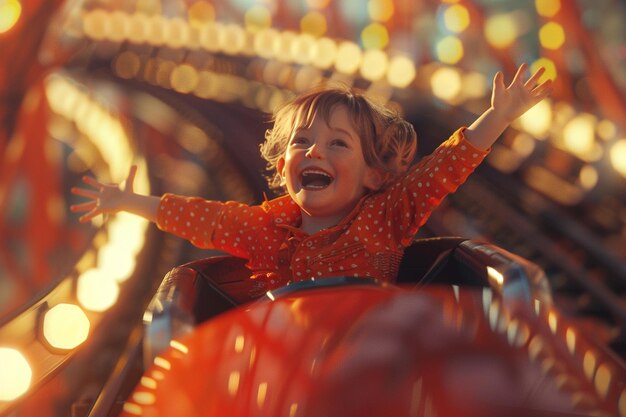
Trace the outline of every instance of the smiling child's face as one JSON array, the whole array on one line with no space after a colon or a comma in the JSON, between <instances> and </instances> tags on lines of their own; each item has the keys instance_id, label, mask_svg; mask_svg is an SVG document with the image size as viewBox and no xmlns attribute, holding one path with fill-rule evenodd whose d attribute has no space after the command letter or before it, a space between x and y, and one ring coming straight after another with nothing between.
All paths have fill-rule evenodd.
<instances>
[{"instance_id":1,"label":"smiling child's face","mask_svg":"<svg viewBox=\"0 0 626 417\"><path fill-rule=\"evenodd\" d=\"M338 104L330 113L328 124L319 111L310 127L296 130L290 139L284 157L278 161L277 167L289 194L302 211L303 224L312 219L323 228L335 225L349 213L368 190L376 190L380 185L380 176L375 169L368 166L364 158L361 141L351 122L346 107Z\"/></svg>"}]
</instances>

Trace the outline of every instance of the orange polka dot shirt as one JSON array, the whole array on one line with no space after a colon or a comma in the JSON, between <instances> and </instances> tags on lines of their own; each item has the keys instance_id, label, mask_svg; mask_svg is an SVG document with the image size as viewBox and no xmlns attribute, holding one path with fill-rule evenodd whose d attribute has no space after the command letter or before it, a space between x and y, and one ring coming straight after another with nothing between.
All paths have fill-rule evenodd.
<instances>
[{"instance_id":1,"label":"orange polka dot shirt","mask_svg":"<svg viewBox=\"0 0 626 417\"><path fill-rule=\"evenodd\" d=\"M287 195L253 206L235 202L223 202L165 194L161 199L157 216L157 227L192 242L195 246L220 250L248 260L247 266L252 272L252 278L258 278L263 290L276 288L291 282L335 276L370 277L385 281L394 281L405 247L411 244L415 234L446 195L456 190L469 176L488 153L475 147L465 139L462 127L431 154L425 157L394 183L382 191L364 196L350 214L335 226L310 235L298 229L301 221L300 209Z\"/></svg>"}]
</instances>

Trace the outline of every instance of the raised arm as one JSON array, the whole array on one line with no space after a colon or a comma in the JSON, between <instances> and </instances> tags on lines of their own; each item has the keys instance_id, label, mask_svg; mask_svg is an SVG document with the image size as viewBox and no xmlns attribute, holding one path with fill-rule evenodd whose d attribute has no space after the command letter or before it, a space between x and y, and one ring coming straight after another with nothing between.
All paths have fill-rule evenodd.
<instances>
[{"instance_id":1,"label":"raised arm","mask_svg":"<svg viewBox=\"0 0 626 417\"><path fill-rule=\"evenodd\" d=\"M528 65L523 63L518 69L510 85L505 86L502 72L497 73L493 80L493 87L490 107L471 124L466 131L466 138L480 149L488 149L493 144L509 125L513 121L549 95L552 89L552 80L547 80L539 84L538 81L545 71L543 67L539 69L526 81L524 80Z\"/></svg>"},{"instance_id":2,"label":"raised arm","mask_svg":"<svg viewBox=\"0 0 626 417\"><path fill-rule=\"evenodd\" d=\"M147 196L134 193L133 184L137 168L133 165L123 186L115 184L104 184L91 177L87 176L83 177L83 181L89 188L83 188L75 187L71 190L73 194L85 197L91 201L70 206L71 212L87 212L79 218L80 222L87 222L101 214L110 213L115 213L123 211L138 215L150 221L155 222L160 198L155 196Z\"/></svg>"}]
</instances>

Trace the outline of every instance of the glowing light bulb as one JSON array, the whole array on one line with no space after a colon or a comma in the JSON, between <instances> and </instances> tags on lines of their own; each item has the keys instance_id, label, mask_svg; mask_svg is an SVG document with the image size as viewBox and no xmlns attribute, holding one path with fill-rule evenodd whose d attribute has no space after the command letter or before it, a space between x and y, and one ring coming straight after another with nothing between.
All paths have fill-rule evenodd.
<instances>
[{"instance_id":1,"label":"glowing light bulb","mask_svg":"<svg viewBox=\"0 0 626 417\"><path fill-rule=\"evenodd\" d=\"M32 370L28 362L21 352L12 348L0 347L0 364L2 364L2 372L0 372L0 401L11 401L21 396L30 388L32 377Z\"/></svg>"},{"instance_id":2,"label":"glowing light bulb","mask_svg":"<svg viewBox=\"0 0 626 417\"><path fill-rule=\"evenodd\" d=\"M113 280L104 275L102 271L97 269L91 269L86 271L78 278L77 289L77 297L82 306L88 310L100 312L104 311L111 307L116 302L119 295L119 288L117 283Z\"/></svg>"},{"instance_id":3,"label":"glowing light bulb","mask_svg":"<svg viewBox=\"0 0 626 417\"><path fill-rule=\"evenodd\" d=\"M43 334L47 342L52 346L59 349L73 349L85 341L89 335L90 323L86 315L82 309L76 305L63 303L55 306L45 313L43 323Z\"/></svg>"}]
</instances>

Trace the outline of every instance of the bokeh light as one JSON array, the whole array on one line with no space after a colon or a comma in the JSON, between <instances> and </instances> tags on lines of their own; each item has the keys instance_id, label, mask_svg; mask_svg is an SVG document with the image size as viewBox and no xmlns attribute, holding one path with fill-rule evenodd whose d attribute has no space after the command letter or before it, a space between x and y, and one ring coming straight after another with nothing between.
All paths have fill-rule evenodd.
<instances>
[{"instance_id":1,"label":"bokeh light","mask_svg":"<svg viewBox=\"0 0 626 417\"><path fill-rule=\"evenodd\" d=\"M327 30L327 23L326 19L324 15L316 11L312 11L303 16L300 22L300 27L302 32L310 34L317 37L321 36L325 34Z\"/></svg>"},{"instance_id":2,"label":"bokeh light","mask_svg":"<svg viewBox=\"0 0 626 417\"><path fill-rule=\"evenodd\" d=\"M177 66L176 66L170 75L170 82L173 89L178 92L183 93L189 93L195 89L198 83L198 71L192 66L188 64L182 64Z\"/></svg>"},{"instance_id":3,"label":"bokeh light","mask_svg":"<svg viewBox=\"0 0 626 417\"><path fill-rule=\"evenodd\" d=\"M599 175L597 169L592 166L593 165L585 164L581 169L579 173L579 180L580 184L584 189L589 190L593 189L597 184L599 179Z\"/></svg>"},{"instance_id":4,"label":"bokeh light","mask_svg":"<svg viewBox=\"0 0 626 417\"><path fill-rule=\"evenodd\" d=\"M545 81L549 79L551 80L555 80L558 74L555 62L548 58L542 57L535 61L530 65L530 72L533 73L542 67L545 68L545 71L538 81L540 83Z\"/></svg>"},{"instance_id":5,"label":"bokeh light","mask_svg":"<svg viewBox=\"0 0 626 417\"><path fill-rule=\"evenodd\" d=\"M315 58L315 47L316 41L314 37L310 34L304 33L296 36L291 44L291 53L293 61L299 64L304 65L311 63Z\"/></svg>"},{"instance_id":6,"label":"bokeh light","mask_svg":"<svg viewBox=\"0 0 626 417\"><path fill-rule=\"evenodd\" d=\"M622 176L626 178L626 139L620 139L611 147L610 152L610 160L615 170Z\"/></svg>"},{"instance_id":7,"label":"bokeh light","mask_svg":"<svg viewBox=\"0 0 626 417\"><path fill-rule=\"evenodd\" d=\"M337 45L335 41L327 37L323 37L318 39L315 45L313 65L321 69L328 69L333 66L336 59L337 53Z\"/></svg>"},{"instance_id":8,"label":"bokeh light","mask_svg":"<svg viewBox=\"0 0 626 417\"><path fill-rule=\"evenodd\" d=\"M563 143L566 148L573 153L582 156L592 152L594 145L596 117L586 113L582 113L572 119L563 127Z\"/></svg>"},{"instance_id":9,"label":"bokeh light","mask_svg":"<svg viewBox=\"0 0 626 417\"><path fill-rule=\"evenodd\" d=\"M86 271L78 277L77 286L77 297L81 305L88 310L98 312L102 312L114 305L118 298L119 294L119 288L117 283L104 274L101 270L93 268Z\"/></svg>"},{"instance_id":10,"label":"bokeh light","mask_svg":"<svg viewBox=\"0 0 626 417\"><path fill-rule=\"evenodd\" d=\"M361 75L366 79L372 81L376 81L381 79L386 75L388 64L388 59L385 52L375 49L367 51L364 53L360 70Z\"/></svg>"},{"instance_id":11,"label":"bokeh light","mask_svg":"<svg viewBox=\"0 0 626 417\"><path fill-rule=\"evenodd\" d=\"M455 99L461 91L462 87L462 80L459 71L453 68L443 67L438 69L432 74L430 82L431 88L434 95L442 100L449 101Z\"/></svg>"},{"instance_id":12,"label":"bokeh light","mask_svg":"<svg viewBox=\"0 0 626 417\"><path fill-rule=\"evenodd\" d=\"M373 21L386 22L393 16L394 12L394 4L392 0L369 0L367 4L368 13L370 17Z\"/></svg>"},{"instance_id":13,"label":"bokeh light","mask_svg":"<svg viewBox=\"0 0 626 417\"><path fill-rule=\"evenodd\" d=\"M17 0L5 0L0 3L0 34L8 31L15 26L21 15L22 11L21 3Z\"/></svg>"},{"instance_id":14,"label":"bokeh light","mask_svg":"<svg viewBox=\"0 0 626 417\"><path fill-rule=\"evenodd\" d=\"M470 17L469 12L465 6L459 4L455 4L446 8L443 14L443 18L444 24L449 31L456 33L462 32L468 28L470 23Z\"/></svg>"},{"instance_id":15,"label":"bokeh light","mask_svg":"<svg viewBox=\"0 0 626 417\"><path fill-rule=\"evenodd\" d=\"M369 49L384 49L389 42L389 35L387 30L385 26L379 23L372 23L364 28L361 34L361 38L363 43L364 48Z\"/></svg>"},{"instance_id":16,"label":"bokeh light","mask_svg":"<svg viewBox=\"0 0 626 417\"><path fill-rule=\"evenodd\" d=\"M533 107L521 116L517 121L525 131L540 139L545 138L548 133L552 123L553 116L551 104L549 100L544 100Z\"/></svg>"},{"instance_id":17,"label":"bokeh light","mask_svg":"<svg viewBox=\"0 0 626 417\"><path fill-rule=\"evenodd\" d=\"M388 67L387 80L393 87L404 88L410 85L414 80L416 76L416 71L414 62L408 57L401 55L396 55L390 59Z\"/></svg>"},{"instance_id":18,"label":"bokeh light","mask_svg":"<svg viewBox=\"0 0 626 417\"><path fill-rule=\"evenodd\" d=\"M43 321L43 335L46 340L52 347L60 349L72 349L83 343L88 337L90 327L90 323L84 311L78 305L62 303L55 306L45 313Z\"/></svg>"},{"instance_id":19,"label":"bokeh light","mask_svg":"<svg viewBox=\"0 0 626 417\"><path fill-rule=\"evenodd\" d=\"M463 45L459 38L455 36L447 36L440 40L436 45L436 54L438 59L442 62L448 64L456 64L462 59L464 54L464 50Z\"/></svg>"},{"instance_id":20,"label":"bokeh light","mask_svg":"<svg viewBox=\"0 0 626 417\"><path fill-rule=\"evenodd\" d=\"M244 15L245 27L248 31L253 32L257 32L261 30L269 28L271 26L272 18L270 11L265 7L256 5L247 10Z\"/></svg>"},{"instance_id":21,"label":"bokeh light","mask_svg":"<svg viewBox=\"0 0 626 417\"><path fill-rule=\"evenodd\" d=\"M28 362L22 353L13 348L4 347L0 347L0 363L2 367L0 374L0 401L12 401L24 394L30 388L32 377L32 370Z\"/></svg>"},{"instance_id":22,"label":"bokeh light","mask_svg":"<svg viewBox=\"0 0 626 417\"><path fill-rule=\"evenodd\" d=\"M535 6L539 15L545 17L553 17L560 9L561 5L559 0L535 0Z\"/></svg>"},{"instance_id":23,"label":"bokeh light","mask_svg":"<svg viewBox=\"0 0 626 417\"><path fill-rule=\"evenodd\" d=\"M361 49L355 43L348 41L344 41L338 46L335 64L335 68L340 72L346 74L354 74L359 68L361 64L362 54Z\"/></svg>"},{"instance_id":24,"label":"bokeh light","mask_svg":"<svg viewBox=\"0 0 626 417\"><path fill-rule=\"evenodd\" d=\"M541 45L545 48L555 50L559 48L564 44L565 40L565 32L562 26L555 22L548 22L540 28L539 33L539 38Z\"/></svg>"},{"instance_id":25,"label":"bokeh light","mask_svg":"<svg viewBox=\"0 0 626 417\"><path fill-rule=\"evenodd\" d=\"M510 14L500 14L498 15L492 16L487 19L484 30L487 41L496 48L503 49L510 47L516 40L519 35L519 32L516 21Z\"/></svg>"},{"instance_id":26,"label":"bokeh light","mask_svg":"<svg viewBox=\"0 0 626 417\"><path fill-rule=\"evenodd\" d=\"M189 24L193 27L201 28L205 25L215 20L215 10L213 6L209 1L201 0L194 3L188 8L187 13Z\"/></svg>"}]
</instances>

